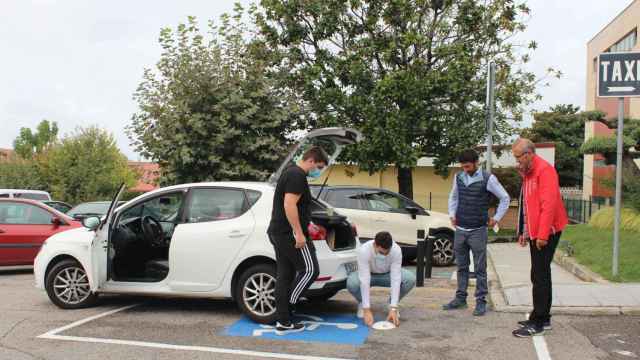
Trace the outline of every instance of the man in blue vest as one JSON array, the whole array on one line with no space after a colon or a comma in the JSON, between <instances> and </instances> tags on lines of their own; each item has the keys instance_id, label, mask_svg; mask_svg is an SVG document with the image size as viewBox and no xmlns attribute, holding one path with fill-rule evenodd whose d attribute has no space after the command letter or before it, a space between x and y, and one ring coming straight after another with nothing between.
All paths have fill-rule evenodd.
<instances>
[{"instance_id":1,"label":"man in blue vest","mask_svg":"<svg viewBox=\"0 0 640 360\"><path fill-rule=\"evenodd\" d=\"M454 240L454 250L457 266L457 290L454 300L442 306L444 310L462 309L467 307L467 290L469 278L470 250L473 254L474 266L476 277L476 307L473 313L474 316L483 316L486 312L486 296L488 292L486 255L488 235L488 227L495 227L509 210L510 197L496 177L480 169L478 165L479 156L475 150L470 149L462 152L458 159L463 170L454 177L453 187L449 197L449 214L453 225L456 229ZM489 218L489 211L490 194L494 194L500 201L495 216Z\"/></svg>"}]
</instances>

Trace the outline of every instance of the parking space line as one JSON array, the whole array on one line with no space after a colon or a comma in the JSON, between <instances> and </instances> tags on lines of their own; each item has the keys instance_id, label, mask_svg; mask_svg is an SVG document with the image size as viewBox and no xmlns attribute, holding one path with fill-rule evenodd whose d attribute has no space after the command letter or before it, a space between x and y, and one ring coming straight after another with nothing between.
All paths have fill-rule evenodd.
<instances>
[{"instance_id":1,"label":"parking space line","mask_svg":"<svg viewBox=\"0 0 640 360\"><path fill-rule=\"evenodd\" d=\"M77 321L65 326L58 328L52 330L42 335L38 336L38 338L45 338L48 336L55 335L59 333L70 329L98 319L104 317L123 311L130 309L139 305L139 303L137 304L130 305L123 307L119 308L103 313L99 314Z\"/></svg>"},{"instance_id":2,"label":"parking space line","mask_svg":"<svg viewBox=\"0 0 640 360\"><path fill-rule=\"evenodd\" d=\"M538 360L552 360L549 352L548 347L543 335L539 335L537 336L532 336L533 343L536 353ZM525 318L527 321L529 317L529 313L525 313Z\"/></svg>"},{"instance_id":3,"label":"parking space line","mask_svg":"<svg viewBox=\"0 0 640 360\"><path fill-rule=\"evenodd\" d=\"M101 338L59 335L59 333L104 317L142 305L138 303L115 309L77 321L65 326L54 329L36 337L42 339L95 343L122 345L134 346L151 348L172 350L193 351L224 354L244 356L297 360L349 360L351 359L300 355L265 352L246 350L221 348L202 346L179 345L141 341Z\"/></svg>"},{"instance_id":4,"label":"parking space line","mask_svg":"<svg viewBox=\"0 0 640 360\"><path fill-rule=\"evenodd\" d=\"M59 340L83 342L124 345L162 349L172 350L195 351L213 353L270 358L298 360L349 360L347 359L323 357L263 352L246 350L230 349L201 346L178 345L161 343L138 341L111 339L57 335L45 335L38 336L41 338Z\"/></svg>"}]
</instances>

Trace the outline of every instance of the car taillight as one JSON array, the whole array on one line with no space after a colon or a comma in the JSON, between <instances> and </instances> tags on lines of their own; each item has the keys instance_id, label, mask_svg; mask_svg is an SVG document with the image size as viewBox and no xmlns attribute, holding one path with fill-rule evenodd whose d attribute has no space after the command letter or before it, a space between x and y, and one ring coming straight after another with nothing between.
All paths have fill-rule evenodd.
<instances>
[{"instance_id":1,"label":"car taillight","mask_svg":"<svg viewBox=\"0 0 640 360\"><path fill-rule=\"evenodd\" d=\"M351 224L351 228L353 236L356 237L358 236L357 228L355 224Z\"/></svg>"},{"instance_id":2,"label":"car taillight","mask_svg":"<svg viewBox=\"0 0 640 360\"><path fill-rule=\"evenodd\" d=\"M309 235L311 239L311 240L315 241L322 240L326 240L327 234L327 230L323 226L310 223L308 226Z\"/></svg>"}]
</instances>

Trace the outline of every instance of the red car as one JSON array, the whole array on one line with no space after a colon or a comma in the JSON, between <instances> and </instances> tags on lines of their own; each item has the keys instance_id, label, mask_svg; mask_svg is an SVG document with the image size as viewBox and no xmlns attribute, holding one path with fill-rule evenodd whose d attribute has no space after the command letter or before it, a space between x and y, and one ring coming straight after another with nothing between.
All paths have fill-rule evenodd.
<instances>
[{"instance_id":1,"label":"red car","mask_svg":"<svg viewBox=\"0 0 640 360\"><path fill-rule=\"evenodd\" d=\"M76 221L72 218L40 202L32 200L10 198L12 199L0 199L0 266L32 265L35 258L44 241L51 236L57 233L82 226L81 222Z\"/></svg>"}]
</instances>

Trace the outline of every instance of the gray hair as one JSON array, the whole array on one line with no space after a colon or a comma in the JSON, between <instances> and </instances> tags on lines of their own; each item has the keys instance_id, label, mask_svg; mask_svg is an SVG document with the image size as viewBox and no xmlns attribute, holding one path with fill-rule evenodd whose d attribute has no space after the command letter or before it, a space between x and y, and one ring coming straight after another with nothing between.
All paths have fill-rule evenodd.
<instances>
[{"instance_id":1,"label":"gray hair","mask_svg":"<svg viewBox=\"0 0 640 360\"><path fill-rule=\"evenodd\" d=\"M525 152L535 153L536 147L535 149L535 145L530 139L524 138L520 138L516 140L512 146L513 149L518 148Z\"/></svg>"}]
</instances>

